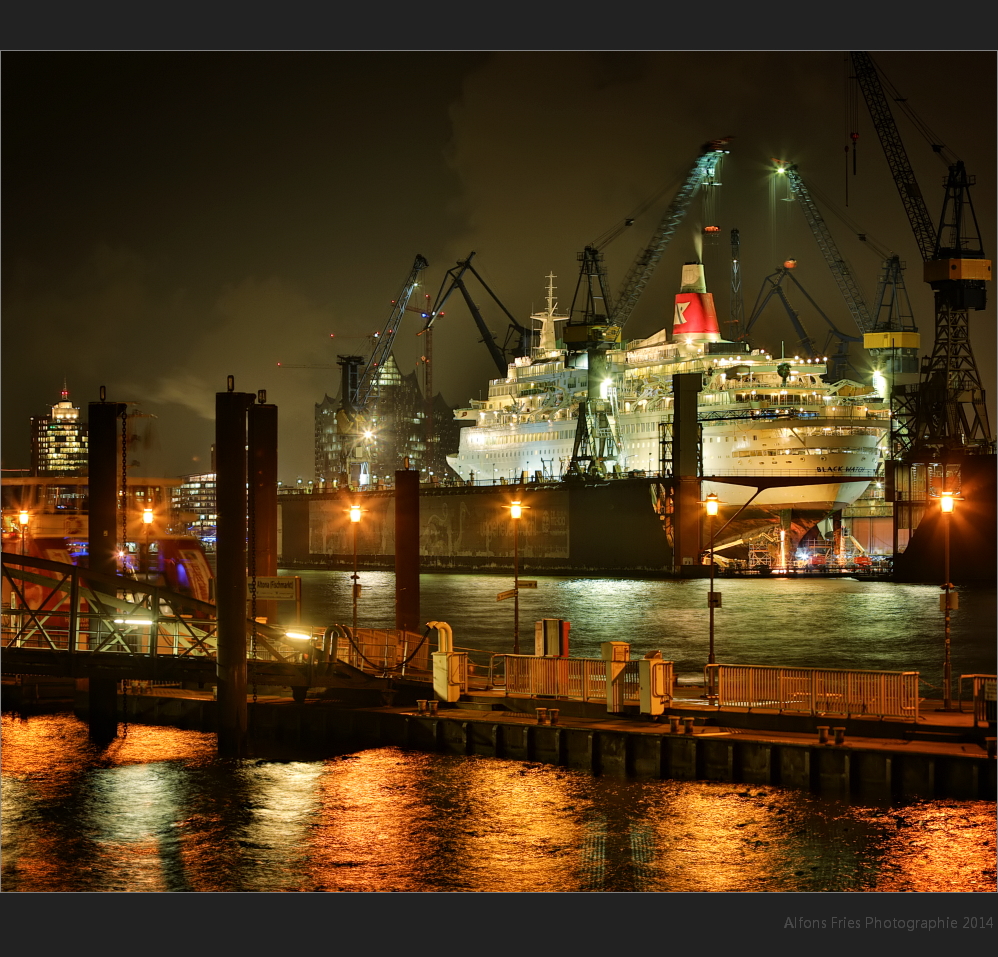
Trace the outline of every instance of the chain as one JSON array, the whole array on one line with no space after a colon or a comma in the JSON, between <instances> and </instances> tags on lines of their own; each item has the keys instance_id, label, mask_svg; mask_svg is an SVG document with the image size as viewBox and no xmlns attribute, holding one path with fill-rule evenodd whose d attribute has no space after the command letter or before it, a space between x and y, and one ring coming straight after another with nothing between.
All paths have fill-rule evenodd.
<instances>
[{"instance_id":1,"label":"chain","mask_svg":"<svg viewBox=\"0 0 998 957\"><path fill-rule=\"evenodd\" d=\"M129 679L124 679L122 682L123 695L122 718L122 736L127 736L128 730L128 699Z\"/></svg>"}]
</instances>

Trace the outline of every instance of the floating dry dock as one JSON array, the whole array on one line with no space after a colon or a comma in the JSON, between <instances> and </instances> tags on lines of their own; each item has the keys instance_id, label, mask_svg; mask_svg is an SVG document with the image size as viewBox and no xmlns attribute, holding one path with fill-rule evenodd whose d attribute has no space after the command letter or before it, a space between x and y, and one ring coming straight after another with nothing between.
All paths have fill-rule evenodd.
<instances>
[{"instance_id":1,"label":"floating dry dock","mask_svg":"<svg viewBox=\"0 0 998 957\"><path fill-rule=\"evenodd\" d=\"M842 718L717 708L695 698L676 699L667 714L655 721L640 715L610 715L591 704L547 698L510 698L494 692L469 694L454 706L440 703L434 715L414 705L352 706L343 700L313 698L300 705L291 698L262 696L248 707L251 748L260 755L276 744L284 754L298 750L313 757L385 746L552 764L607 775L631 775L653 779L704 780L816 790L826 795L876 801L917 798L994 799L997 792L993 729L969 712L942 712L940 702L924 702L917 722L894 722L864 717ZM214 731L215 703L210 692L162 690L155 694L119 696L119 713L128 721ZM396 688L396 702L412 689Z\"/></svg>"}]
</instances>

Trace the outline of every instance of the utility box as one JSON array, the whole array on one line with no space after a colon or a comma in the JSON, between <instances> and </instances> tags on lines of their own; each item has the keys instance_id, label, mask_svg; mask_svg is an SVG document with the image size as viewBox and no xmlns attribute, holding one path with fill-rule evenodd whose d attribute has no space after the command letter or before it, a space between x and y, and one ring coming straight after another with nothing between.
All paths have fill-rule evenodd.
<instances>
[{"instance_id":1,"label":"utility box","mask_svg":"<svg viewBox=\"0 0 998 957\"><path fill-rule=\"evenodd\" d=\"M639 679L640 713L654 716L663 714L671 698L673 662L663 660L660 653L653 653L638 661Z\"/></svg>"},{"instance_id":2,"label":"utility box","mask_svg":"<svg viewBox=\"0 0 998 957\"><path fill-rule=\"evenodd\" d=\"M611 641L601 643L601 658L606 661L625 662L630 660L630 644L626 642Z\"/></svg>"},{"instance_id":3,"label":"utility box","mask_svg":"<svg viewBox=\"0 0 998 957\"><path fill-rule=\"evenodd\" d=\"M548 656L569 657L569 640L570 622L562 619L543 619L535 623L535 656Z\"/></svg>"},{"instance_id":4,"label":"utility box","mask_svg":"<svg viewBox=\"0 0 998 957\"><path fill-rule=\"evenodd\" d=\"M447 702L454 702L459 700L462 687L462 667L466 669L467 663L467 653L436 652L432 654L433 666L433 688L436 699Z\"/></svg>"}]
</instances>

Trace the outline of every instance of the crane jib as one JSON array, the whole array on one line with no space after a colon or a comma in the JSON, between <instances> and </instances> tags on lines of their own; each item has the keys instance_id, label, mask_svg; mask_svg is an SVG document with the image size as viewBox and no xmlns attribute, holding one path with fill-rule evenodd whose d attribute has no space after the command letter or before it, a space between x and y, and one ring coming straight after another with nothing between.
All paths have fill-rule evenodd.
<instances>
[{"instance_id":1,"label":"crane jib","mask_svg":"<svg viewBox=\"0 0 998 957\"><path fill-rule=\"evenodd\" d=\"M355 408L362 411L374 394L378 381L379 371L390 354L403 314L421 273L429 265L425 258L417 254L412 268L399 295L393 303L393 308L382 332L378 339L358 384Z\"/></svg>"},{"instance_id":2,"label":"crane jib","mask_svg":"<svg viewBox=\"0 0 998 957\"><path fill-rule=\"evenodd\" d=\"M625 277L609 322L616 326L623 326L635 307L657 264L700 187L716 175L721 159L728 151L725 147L727 140L717 140L706 144L662 218L650 242L638 256Z\"/></svg>"}]
</instances>

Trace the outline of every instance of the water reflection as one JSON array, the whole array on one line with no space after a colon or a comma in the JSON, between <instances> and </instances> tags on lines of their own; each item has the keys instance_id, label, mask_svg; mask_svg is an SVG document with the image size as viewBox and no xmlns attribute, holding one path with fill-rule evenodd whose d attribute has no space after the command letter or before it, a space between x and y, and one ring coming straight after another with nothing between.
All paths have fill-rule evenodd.
<instances>
[{"instance_id":1,"label":"water reflection","mask_svg":"<svg viewBox=\"0 0 998 957\"><path fill-rule=\"evenodd\" d=\"M318 761L219 760L210 734L130 725L127 736L103 751L88 744L85 725L70 716L43 716L24 720L3 716L2 871L6 891L692 891L996 891L994 805L989 802L927 802L896 806L849 806L808 793L718 783L608 779L562 768L487 758L408 753L390 747Z\"/></svg>"},{"instance_id":2,"label":"water reflection","mask_svg":"<svg viewBox=\"0 0 998 957\"><path fill-rule=\"evenodd\" d=\"M776 576L769 580L722 579L723 607L715 616L718 660L729 663L880 670L919 671L929 688L941 683L943 621L938 608L938 586L856 581L852 579L787 579ZM520 595L521 634L529 634L529 623L547 617L571 621L571 654L598 658L603 641L628 640L637 657L655 649L675 662L678 674L700 674L707 655L706 580L676 581L540 577L537 589ZM453 627L456 645L496 652L512 652L512 610L496 603L495 594L509 585L503 577L488 575L422 575L420 585L421 620L445 620ZM953 674L995 673L996 590L985 587L961 588L961 609L952 619ZM345 572L301 571L305 618L314 623L350 622L349 581ZM386 571L365 573L364 622L371 627L394 627L394 576Z\"/></svg>"}]
</instances>

